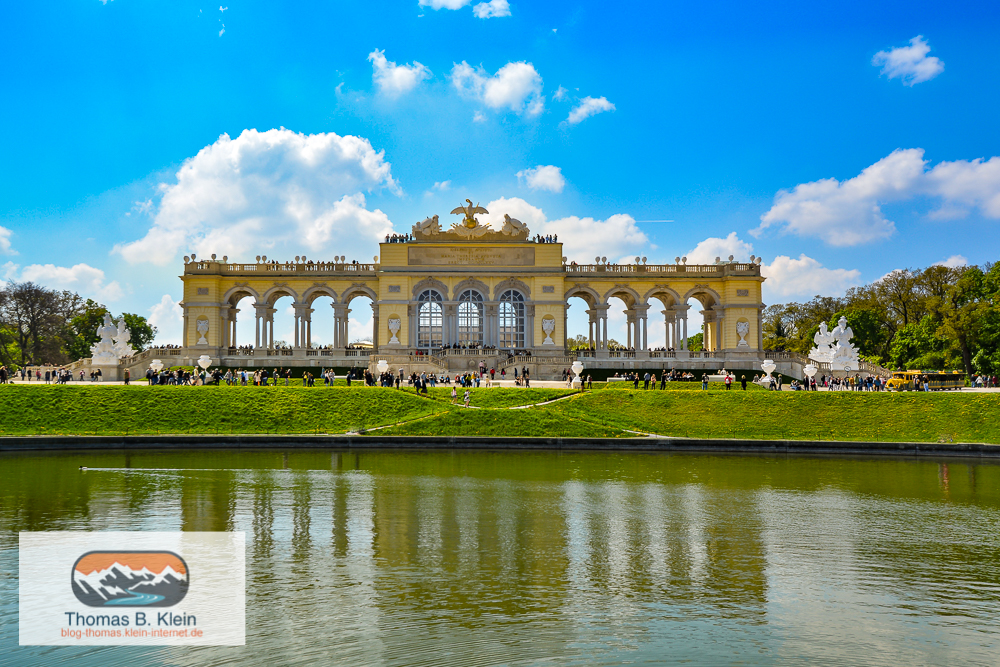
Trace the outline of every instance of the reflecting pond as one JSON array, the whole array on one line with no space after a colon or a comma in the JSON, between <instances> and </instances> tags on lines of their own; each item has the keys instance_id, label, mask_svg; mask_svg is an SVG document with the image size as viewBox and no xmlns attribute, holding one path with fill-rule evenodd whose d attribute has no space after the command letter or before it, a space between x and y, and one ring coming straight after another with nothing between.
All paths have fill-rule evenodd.
<instances>
[{"instance_id":1,"label":"reflecting pond","mask_svg":"<svg viewBox=\"0 0 1000 667\"><path fill-rule=\"evenodd\" d=\"M596 452L276 451L20 454L0 456L0 664L5 665L549 665L691 662L705 664L996 664L1000 649L996 616L1000 601L1000 467L992 463ZM245 531L247 543L247 646L231 648L18 647L17 629L17 533L23 530L126 530Z\"/></svg>"}]
</instances>

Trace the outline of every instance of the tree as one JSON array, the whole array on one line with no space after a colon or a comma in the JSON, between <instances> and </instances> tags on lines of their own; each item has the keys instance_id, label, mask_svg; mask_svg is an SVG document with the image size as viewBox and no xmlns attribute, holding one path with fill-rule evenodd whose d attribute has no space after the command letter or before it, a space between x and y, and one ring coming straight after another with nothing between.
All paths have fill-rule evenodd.
<instances>
[{"instance_id":1,"label":"tree","mask_svg":"<svg viewBox=\"0 0 1000 667\"><path fill-rule=\"evenodd\" d=\"M887 340L886 331L882 325L878 313L869 308L862 307L842 310L834 314L828 323L828 327L832 330L838 323L841 316L845 317L854 334L851 343L859 350L859 354L869 357L877 357L880 363L889 357L888 350L886 350Z\"/></svg>"},{"instance_id":2,"label":"tree","mask_svg":"<svg viewBox=\"0 0 1000 667\"><path fill-rule=\"evenodd\" d=\"M703 351L703 333L700 332L687 339L687 349L691 352L699 352Z\"/></svg>"},{"instance_id":3,"label":"tree","mask_svg":"<svg viewBox=\"0 0 1000 667\"><path fill-rule=\"evenodd\" d=\"M85 357L89 357L91 346L100 340L96 330L103 324L103 316L109 312L106 307L88 298L77 315L71 319L64 349L70 360L76 360Z\"/></svg>"},{"instance_id":4,"label":"tree","mask_svg":"<svg viewBox=\"0 0 1000 667\"><path fill-rule=\"evenodd\" d=\"M0 347L12 358L5 360L22 366L43 361L62 363L65 359L62 346L66 323L65 314L68 300L67 293L56 292L30 282L19 283L9 282L0 293L0 327L4 332L4 340Z\"/></svg>"}]
</instances>

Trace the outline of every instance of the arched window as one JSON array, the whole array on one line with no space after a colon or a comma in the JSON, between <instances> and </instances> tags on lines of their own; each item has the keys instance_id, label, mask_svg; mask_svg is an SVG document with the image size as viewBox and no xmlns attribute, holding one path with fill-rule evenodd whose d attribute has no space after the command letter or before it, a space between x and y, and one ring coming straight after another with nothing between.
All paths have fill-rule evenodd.
<instances>
[{"instance_id":1,"label":"arched window","mask_svg":"<svg viewBox=\"0 0 1000 667\"><path fill-rule=\"evenodd\" d=\"M499 326L499 348L515 349L524 347L525 333L525 308L523 295L514 290L508 290L501 295L498 314Z\"/></svg>"},{"instance_id":2,"label":"arched window","mask_svg":"<svg viewBox=\"0 0 1000 667\"><path fill-rule=\"evenodd\" d=\"M443 313L441 303L442 297L436 290L424 290L417 299L420 303L418 314L418 334L417 347L430 349L442 347Z\"/></svg>"},{"instance_id":3,"label":"arched window","mask_svg":"<svg viewBox=\"0 0 1000 667\"><path fill-rule=\"evenodd\" d=\"M475 290L468 289L463 291L459 296L458 315L458 336L460 345L471 346L481 345L483 341L483 296Z\"/></svg>"}]
</instances>

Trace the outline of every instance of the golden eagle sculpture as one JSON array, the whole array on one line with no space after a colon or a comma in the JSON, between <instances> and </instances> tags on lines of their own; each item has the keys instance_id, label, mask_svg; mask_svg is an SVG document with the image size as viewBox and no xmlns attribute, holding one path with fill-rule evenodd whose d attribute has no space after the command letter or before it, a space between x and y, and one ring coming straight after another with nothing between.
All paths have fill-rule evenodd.
<instances>
[{"instance_id":1,"label":"golden eagle sculpture","mask_svg":"<svg viewBox=\"0 0 1000 667\"><path fill-rule=\"evenodd\" d=\"M474 205L470 199L465 199L469 206L460 206L451 211L452 214L464 215L463 224L467 228L472 229L478 226L479 222L475 217L476 214L488 214L489 212L478 204Z\"/></svg>"}]
</instances>

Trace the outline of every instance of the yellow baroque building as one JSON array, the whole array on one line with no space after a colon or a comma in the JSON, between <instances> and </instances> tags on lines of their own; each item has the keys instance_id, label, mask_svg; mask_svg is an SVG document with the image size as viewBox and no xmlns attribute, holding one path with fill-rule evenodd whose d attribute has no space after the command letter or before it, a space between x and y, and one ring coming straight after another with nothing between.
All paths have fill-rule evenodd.
<instances>
[{"instance_id":1,"label":"yellow baroque building","mask_svg":"<svg viewBox=\"0 0 1000 667\"><path fill-rule=\"evenodd\" d=\"M588 369L685 369L754 368L763 355L761 332L761 276L759 263L720 262L710 265L671 264L665 265L566 262L562 243L533 238L523 224L509 218L501 231L494 231L468 216L465 223L442 231L436 216L414 226L412 234L385 239L373 263L304 261L276 262L263 257L252 263L184 258L183 341L181 349L148 351L133 359L138 370L153 353L174 355L167 365L191 364L204 353L225 367L372 367L385 358L395 370L457 373L485 367L527 366L537 379L556 378L579 357ZM374 323L371 347L348 346L347 321L352 310L372 307ZM277 350L274 335L275 301L288 295L294 301L294 340ZM585 308L590 322L587 349L571 349L567 342L567 311L571 307ZM699 304L704 321L704 352L687 351L689 302ZM611 298L623 301L628 335L616 346L609 345L608 322ZM316 317L332 317L335 333L332 346L313 345L311 324ZM256 333L252 344L236 340L236 321L244 317L254 317ZM648 343L652 327L660 327L667 345L651 351ZM313 309L314 301L323 295L332 299L332 311ZM236 307L247 297L252 297L253 310Z\"/></svg>"}]
</instances>

